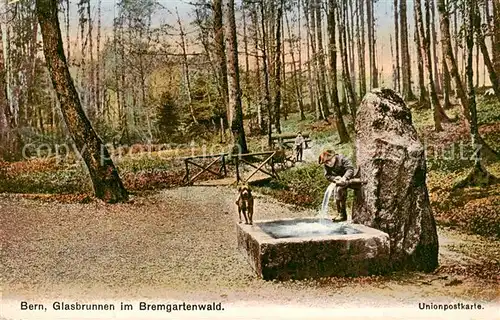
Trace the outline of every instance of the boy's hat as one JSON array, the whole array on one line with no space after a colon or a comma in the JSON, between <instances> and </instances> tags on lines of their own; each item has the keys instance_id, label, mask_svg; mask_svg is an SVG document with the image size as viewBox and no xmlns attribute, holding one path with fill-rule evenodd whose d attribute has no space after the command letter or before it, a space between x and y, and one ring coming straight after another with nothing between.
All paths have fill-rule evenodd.
<instances>
[{"instance_id":1,"label":"boy's hat","mask_svg":"<svg viewBox=\"0 0 500 320\"><path fill-rule=\"evenodd\" d=\"M332 150L324 150L320 155L318 161L319 164L323 164L328 162L332 160L335 156L335 152Z\"/></svg>"}]
</instances>

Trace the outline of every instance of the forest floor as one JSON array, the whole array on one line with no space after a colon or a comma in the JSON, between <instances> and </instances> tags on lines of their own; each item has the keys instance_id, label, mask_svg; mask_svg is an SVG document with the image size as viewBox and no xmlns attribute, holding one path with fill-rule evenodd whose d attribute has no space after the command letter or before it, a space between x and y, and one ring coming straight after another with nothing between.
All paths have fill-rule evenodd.
<instances>
[{"instance_id":1,"label":"forest floor","mask_svg":"<svg viewBox=\"0 0 500 320\"><path fill-rule=\"evenodd\" d=\"M231 303L245 302L304 305L313 307L350 305L377 306L393 306L425 302L475 302L500 303L500 263L500 242L458 232L445 227L438 228L440 247L439 268L431 274L415 273L395 273L391 275L355 278L330 278L300 281L268 282L258 279L236 247L236 229L237 217L234 202L237 193L229 187L189 187L171 189L135 197L128 204L108 205L95 201L84 204L66 204L28 199L14 195L0 195L0 217L2 252L2 295L4 300L57 299L84 301L88 299L174 299ZM292 206L283 204L267 196L256 194L255 217L259 219L310 216L316 214L314 210L298 210Z\"/></svg>"}]
</instances>

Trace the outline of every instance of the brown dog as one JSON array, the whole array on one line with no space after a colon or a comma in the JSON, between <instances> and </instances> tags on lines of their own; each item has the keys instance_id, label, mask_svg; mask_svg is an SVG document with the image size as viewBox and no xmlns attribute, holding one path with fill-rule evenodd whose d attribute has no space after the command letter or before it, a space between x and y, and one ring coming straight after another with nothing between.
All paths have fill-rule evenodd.
<instances>
[{"instance_id":1,"label":"brown dog","mask_svg":"<svg viewBox=\"0 0 500 320\"><path fill-rule=\"evenodd\" d=\"M253 211L254 199L250 189L248 185L240 185L238 188L239 196L236 202L238 207L239 221L240 224L242 222L241 217L242 212L245 219L245 224L253 224Z\"/></svg>"}]
</instances>

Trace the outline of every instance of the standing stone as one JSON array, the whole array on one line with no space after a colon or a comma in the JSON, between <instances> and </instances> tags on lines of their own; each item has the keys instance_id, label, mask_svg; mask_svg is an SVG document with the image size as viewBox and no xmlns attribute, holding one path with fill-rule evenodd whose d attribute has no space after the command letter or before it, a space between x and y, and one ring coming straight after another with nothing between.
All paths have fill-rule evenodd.
<instances>
[{"instance_id":1,"label":"standing stone","mask_svg":"<svg viewBox=\"0 0 500 320\"><path fill-rule=\"evenodd\" d=\"M426 162L423 146L412 123L411 113L400 96L390 89L375 89L365 96L357 112L355 128L356 132L356 158L362 180L367 182L360 190L356 192L352 216L353 222L363 224L386 232L390 238L390 256L391 264L394 269L409 269L425 271L433 271L438 266L438 240L435 223L430 204L426 182Z\"/></svg>"}]
</instances>

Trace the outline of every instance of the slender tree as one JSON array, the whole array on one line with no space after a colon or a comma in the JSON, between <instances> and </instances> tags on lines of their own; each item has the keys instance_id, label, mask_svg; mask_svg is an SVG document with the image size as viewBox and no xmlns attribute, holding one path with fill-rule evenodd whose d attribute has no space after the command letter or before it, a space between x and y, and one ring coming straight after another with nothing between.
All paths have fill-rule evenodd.
<instances>
[{"instance_id":1,"label":"slender tree","mask_svg":"<svg viewBox=\"0 0 500 320\"><path fill-rule=\"evenodd\" d=\"M247 28L247 22L246 24L247 16L245 6L243 3L242 8L243 33L244 54L245 58L245 71L244 78L245 92L248 92L250 87L250 77L249 79L250 74L249 53L248 45ZM242 94L247 97L246 98L247 102L247 106L249 106L250 102L249 104L250 95L248 95Z\"/></svg>"},{"instance_id":2,"label":"slender tree","mask_svg":"<svg viewBox=\"0 0 500 320\"><path fill-rule=\"evenodd\" d=\"M415 96L412 90L411 81L411 64L409 51L408 30L407 7L407 0L400 0L399 6L400 22L401 29L400 30L401 54L402 64L401 62L402 74L402 93L404 98L408 100L414 100Z\"/></svg>"},{"instance_id":3,"label":"slender tree","mask_svg":"<svg viewBox=\"0 0 500 320\"><path fill-rule=\"evenodd\" d=\"M321 79L320 68L318 64L318 56L316 36L316 9L315 11L316 4L316 0L309 0L307 16L310 26L308 30L309 32L310 43L312 58L313 59L308 62L312 64L314 72L313 73L315 86L315 90L317 90L318 98L316 104L316 120L322 120L326 119L324 114L323 107L325 102L324 100L324 96L321 91Z\"/></svg>"},{"instance_id":4,"label":"slender tree","mask_svg":"<svg viewBox=\"0 0 500 320\"><path fill-rule=\"evenodd\" d=\"M441 40L442 48L445 52L446 58L446 64L451 76L454 81L455 87L459 98L461 102L462 112L466 120L466 124L470 121L470 117L466 95L462 81L460 76L451 41L450 25L447 8L445 0L438 0L437 4L440 18Z\"/></svg>"},{"instance_id":5,"label":"slender tree","mask_svg":"<svg viewBox=\"0 0 500 320\"><path fill-rule=\"evenodd\" d=\"M285 11L285 18L290 45L290 54L292 61L292 66L293 76L292 78L295 90L296 99L299 110L301 120L305 120L304 108L302 96L302 90L301 79L299 79L299 75L297 69L294 51L294 45L295 41L299 41L301 39L293 39L289 22L288 16ZM299 52L301 49L299 43Z\"/></svg>"},{"instance_id":6,"label":"slender tree","mask_svg":"<svg viewBox=\"0 0 500 320\"><path fill-rule=\"evenodd\" d=\"M265 132L265 129L262 112L262 101L264 98L262 94L261 72L259 50L259 23L257 9L257 4L253 3L251 12L251 16L253 28L253 33L254 51L256 71L257 92L256 96L258 97L257 110L257 122L259 127L260 133Z\"/></svg>"},{"instance_id":7,"label":"slender tree","mask_svg":"<svg viewBox=\"0 0 500 320\"><path fill-rule=\"evenodd\" d=\"M229 93L229 117L228 122L230 123L231 129L235 143L241 153L247 153L248 151L244 129L243 122L243 117L241 95L238 55L238 49L234 8L234 0L227 0L226 7L226 27L227 57L228 85Z\"/></svg>"},{"instance_id":8,"label":"slender tree","mask_svg":"<svg viewBox=\"0 0 500 320\"><path fill-rule=\"evenodd\" d=\"M341 56L342 66L342 78L349 105L353 119L355 119L356 115L357 100L351 80L348 59L347 46L348 48L347 39L347 32L345 27L347 24L347 5L346 0L343 0L340 4L340 6L336 6L336 11L338 19L340 23L339 34L339 47Z\"/></svg>"},{"instance_id":9,"label":"slender tree","mask_svg":"<svg viewBox=\"0 0 500 320\"><path fill-rule=\"evenodd\" d=\"M276 29L275 27L276 35L276 48L274 64L276 69L275 74L275 86L274 109L274 113L275 127L278 133L281 133L280 115L281 97L282 90L281 85L281 81L282 75L281 71L282 63L282 59L281 52L282 48L281 37L281 30L282 32L281 24L283 12L283 0L280 0L277 13L276 20Z\"/></svg>"},{"instance_id":10,"label":"slender tree","mask_svg":"<svg viewBox=\"0 0 500 320\"><path fill-rule=\"evenodd\" d=\"M309 96L311 109L316 110L316 119L321 119L321 113L319 112L320 108L319 108L314 89L313 84L316 78L314 65L312 60L311 53L313 45L311 40L311 33L309 13L309 9L308 0L304 0L304 13L306 21L306 43L307 65L308 87L309 92Z\"/></svg>"},{"instance_id":11,"label":"slender tree","mask_svg":"<svg viewBox=\"0 0 500 320\"><path fill-rule=\"evenodd\" d=\"M302 85L303 81L302 64L302 36L301 13L301 6L302 0L297 0L297 21L298 37L297 41L298 49L298 79L297 77L298 90L300 94L299 109L302 105L301 114L301 119L305 121L303 96Z\"/></svg>"},{"instance_id":12,"label":"slender tree","mask_svg":"<svg viewBox=\"0 0 500 320\"><path fill-rule=\"evenodd\" d=\"M96 110L98 115L102 115L101 87L101 76L100 71L103 67L101 64L101 50L100 46L101 40L101 8L102 0L98 0L97 7L97 27L96 50L97 55L96 60L97 60L96 65L97 65L96 72L96 86L95 90Z\"/></svg>"},{"instance_id":13,"label":"slender tree","mask_svg":"<svg viewBox=\"0 0 500 320\"><path fill-rule=\"evenodd\" d=\"M493 0L493 29L492 45L493 49L493 63L496 74L499 75L500 73L500 4L497 0Z\"/></svg>"},{"instance_id":14,"label":"slender tree","mask_svg":"<svg viewBox=\"0 0 500 320\"><path fill-rule=\"evenodd\" d=\"M394 36L395 43L395 76L394 87L396 91L400 91L400 83L401 79L400 72L400 61L399 34L399 25L398 0L394 0L394 5L393 3L394 9L394 15L395 37Z\"/></svg>"},{"instance_id":15,"label":"slender tree","mask_svg":"<svg viewBox=\"0 0 500 320\"><path fill-rule=\"evenodd\" d=\"M220 92L222 93L221 99L226 109L226 116L229 122L228 90L228 84L227 69L225 47L224 34L223 19L222 4L222 0L212 0L213 16L214 40L215 55L218 67L219 67L218 84L220 88Z\"/></svg>"},{"instance_id":16,"label":"slender tree","mask_svg":"<svg viewBox=\"0 0 500 320\"><path fill-rule=\"evenodd\" d=\"M38 20L40 24L43 41L43 49L50 75L61 106L61 112L69 132L87 167L92 180L96 197L110 203L125 201L129 198L107 149L92 127L82 108L79 98L68 68L63 48L63 44L58 17L58 0L36 0L36 7Z\"/></svg>"},{"instance_id":17,"label":"slender tree","mask_svg":"<svg viewBox=\"0 0 500 320\"><path fill-rule=\"evenodd\" d=\"M496 183L498 179L490 174L481 164L481 154L482 140L479 134L476 103L474 82L473 63L474 31L478 12L475 11L478 9L476 0L466 0L468 13L465 36L467 49L466 74L466 83L468 99L468 104L470 112L470 130L471 140L474 151L474 163L473 168L470 173L465 179L458 183L455 187L460 187L473 186Z\"/></svg>"},{"instance_id":18,"label":"slender tree","mask_svg":"<svg viewBox=\"0 0 500 320\"><path fill-rule=\"evenodd\" d=\"M430 40L425 31L421 6L421 0L415 0L414 7L417 27L419 39L419 48L422 54L425 68L427 72L427 83L426 87L430 96L431 105L433 109L434 122L436 131L442 131L443 129L441 122L442 122L442 118L440 112L439 114L440 103L436 92L433 75L431 61Z\"/></svg>"},{"instance_id":19,"label":"slender tree","mask_svg":"<svg viewBox=\"0 0 500 320\"><path fill-rule=\"evenodd\" d=\"M337 65L337 57L336 34L336 14L335 9L336 7L335 0L328 0L328 22L329 42L330 66L332 78L332 86L331 90L332 94L332 100L335 116L335 120L340 142L341 143L346 143L350 141L349 135L346 128L342 115L339 99L338 92Z\"/></svg>"},{"instance_id":20,"label":"slender tree","mask_svg":"<svg viewBox=\"0 0 500 320\"><path fill-rule=\"evenodd\" d=\"M444 91L443 100L443 107L445 110L451 107L452 106L450 98L451 96L451 78L447 64L446 59L446 55L444 51L445 50L442 50L442 54L443 74L443 87Z\"/></svg>"},{"instance_id":21,"label":"slender tree","mask_svg":"<svg viewBox=\"0 0 500 320\"><path fill-rule=\"evenodd\" d=\"M477 46L481 51L483 58L484 63L488 70L490 80L492 84L492 87L499 101L500 101L500 79L499 81L500 74L497 74L494 67L489 55L488 50L483 32L479 8L476 1L473 1L476 7L472 9L468 8L471 12L471 17L476 36ZM476 73L479 74L479 70L480 69L476 68Z\"/></svg>"},{"instance_id":22,"label":"slender tree","mask_svg":"<svg viewBox=\"0 0 500 320\"><path fill-rule=\"evenodd\" d=\"M188 96L188 103L189 111L194 123L197 124L198 122L194 111L192 94L191 81L189 69L189 65L187 55L187 46L186 42L184 29L178 12L177 12L177 20L179 27L182 53L183 69L186 88Z\"/></svg>"},{"instance_id":23,"label":"slender tree","mask_svg":"<svg viewBox=\"0 0 500 320\"><path fill-rule=\"evenodd\" d=\"M435 20L436 20L435 15L435 4L434 0L432 0L427 4L425 4L429 7L430 13L430 27L427 28L429 36L431 40L432 57L433 65L433 71L435 78L434 80L437 92L440 93L442 92L442 87L440 82L439 71L438 64L439 66L439 59L437 53L437 34Z\"/></svg>"},{"instance_id":24,"label":"slender tree","mask_svg":"<svg viewBox=\"0 0 500 320\"><path fill-rule=\"evenodd\" d=\"M425 82L424 65L422 53L419 46L420 40L418 29L417 25L415 28L414 37L415 42L417 45L417 51L416 49L417 55L418 76L419 88L419 104L424 108L430 108L430 104L428 95L427 91L425 87Z\"/></svg>"},{"instance_id":25,"label":"slender tree","mask_svg":"<svg viewBox=\"0 0 500 320\"><path fill-rule=\"evenodd\" d=\"M360 26L357 39L358 39L358 52L359 78L360 96L363 97L366 93L366 77L365 54L365 27L364 0L357 0L358 12L357 16L359 21Z\"/></svg>"},{"instance_id":26,"label":"slender tree","mask_svg":"<svg viewBox=\"0 0 500 320\"><path fill-rule=\"evenodd\" d=\"M94 39L92 31L93 31L93 21L91 13L91 5L89 0L86 7L87 19L88 27L86 36L88 40L89 44L89 53L90 57L89 72L90 73L88 78L89 80L89 115L90 119L94 120L96 115L95 86L95 74L94 51Z\"/></svg>"},{"instance_id":27,"label":"slender tree","mask_svg":"<svg viewBox=\"0 0 500 320\"><path fill-rule=\"evenodd\" d=\"M326 77L325 73L326 67L325 60L325 56L323 44L322 29L322 0L316 0L314 7L315 7L316 37L317 41L317 63L319 75L319 79L318 86L320 94L320 99L322 108L323 116L326 119L330 114L328 106L328 100L326 86Z\"/></svg>"},{"instance_id":28,"label":"slender tree","mask_svg":"<svg viewBox=\"0 0 500 320\"><path fill-rule=\"evenodd\" d=\"M262 51L263 68L264 80L264 103L267 111L268 117L268 125L267 129L268 137L268 146L272 146L272 138L271 140L272 132L272 126L271 128L272 120L271 103L270 85L269 68L268 57L267 38L267 34L265 22L265 9L264 0L260 0L259 5L260 5L261 21Z\"/></svg>"},{"instance_id":29,"label":"slender tree","mask_svg":"<svg viewBox=\"0 0 500 320\"><path fill-rule=\"evenodd\" d=\"M0 159L9 159L11 150L9 145L10 137L10 116L9 103L7 95L7 84L6 73L4 65L5 61L4 60L3 34L0 29Z\"/></svg>"},{"instance_id":30,"label":"slender tree","mask_svg":"<svg viewBox=\"0 0 500 320\"><path fill-rule=\"evenodd\" d=\"M368 33L369 60L370 70L370 88L376 88L379 86L378 81L378 73L376 63L376 53L375 36L374 13L374 1L366 0L367 15Z\"/></svg>"}]
</instances>

